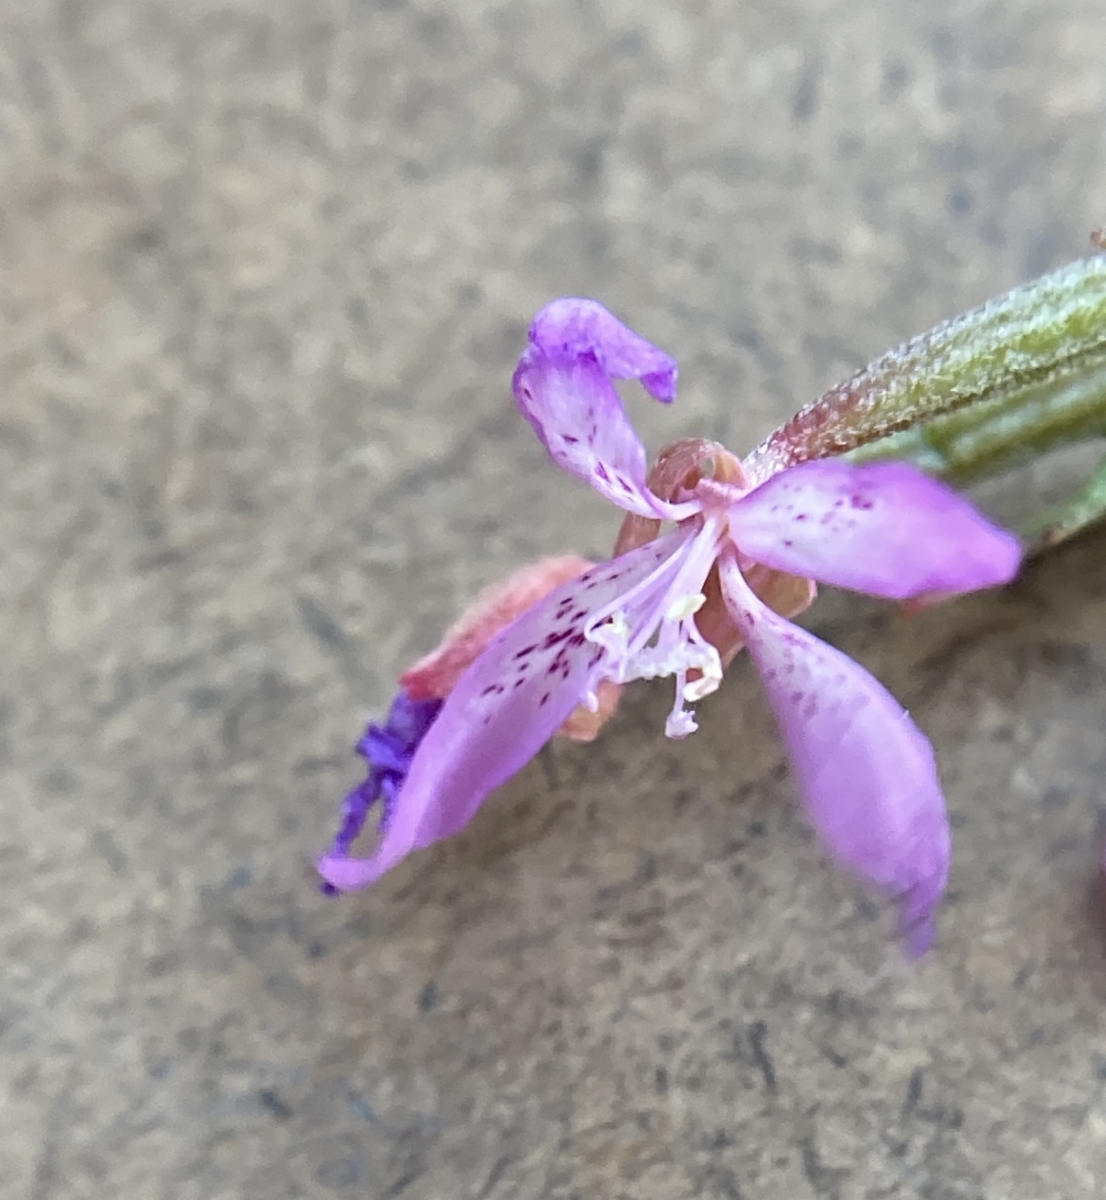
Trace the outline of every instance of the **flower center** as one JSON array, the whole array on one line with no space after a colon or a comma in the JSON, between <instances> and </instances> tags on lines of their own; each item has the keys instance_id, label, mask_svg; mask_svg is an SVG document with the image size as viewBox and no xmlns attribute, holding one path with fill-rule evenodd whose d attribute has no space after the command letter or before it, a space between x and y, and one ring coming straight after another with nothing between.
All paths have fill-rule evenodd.
<instances>
[{"instance_id":1,"label":"flower center","mask_svg":"<svg viewBox=\"0 0 1106 1200\"><path fill-rule=\"evenodd\" d=\"M714 691L722 679L722 664L717 650L699 633L694 617L705 601L703 589L726 527L723 515L710 514L687 540L647 578L606 607L592 614L584 630L587 639L605 650L599 676L620 683L675 675L677 695L666 722L666 736L682 739L697 728L693 713L685 707ZM698 677L689 683L688 673L696 671Z\"/></svg>"}]
</instances>

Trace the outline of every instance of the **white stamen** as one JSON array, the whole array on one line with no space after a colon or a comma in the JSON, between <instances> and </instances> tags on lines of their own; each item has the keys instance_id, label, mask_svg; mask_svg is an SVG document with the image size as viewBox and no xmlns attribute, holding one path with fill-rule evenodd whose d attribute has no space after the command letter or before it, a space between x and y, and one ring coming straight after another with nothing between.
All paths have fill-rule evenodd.
<instances>
[{"instance_id":1,"label":"white stamen","mask_svg":"<svg viewBox=\"0 0 1106 1200\"><path fill-rule=\"evenodd\" d=\"M694 716L685 706L716 690L722 677L722 664L716 648L706 641L691 618L704 606L703 584L716 556L722 525L709 517L698 531L650 575L611 605L597 612L584 629L586 638L605 652L599 676L620 683L675 675L676 696L665 726L666 736L683 739L698 728ZM693 671L699 676L691 683L686 676Z\"/></svg>"},{"instance_id":2,"label":"white stamen","mask_svg":"<svg viewBox=\"0 0 1106 1200\"><path fill-rule=\"evenodd\" d=\"M689 703L694 703L717 690L720 684L722 676L720 668L717 674L701 668L703 672L699 679L685 684L682 690L682 698Z\"/></svg>"},{"instance_id":3,"label":"white stamen","mask_svg":"<svg viewBox=\"0 0 1106 1200\"><path fill-rule=\"evenodd\" d=\"M689 710L679 709L670 713L666 721L665 732L667 737L678 740L684 738L696 731L698 727L693 714Z\"/></svg>"},{"instance_id":4,"label":"white stamen","mask_svg":"<svg viewBox=\"0 0 1106 1200\"><path fill-rule=\"evenodd\" d=\"M665 615L665 620L677 622L685 620L699 611L707 599L703 593L692 593L674 601L669 607Z\"/></svg>"},{"instance_id":5,"label":"white stamen","mask_svg":"<svg viewBox=\"0 0 1106 1200\"><path fill-rule=\"evenodd\" d=\"M588 640L604 649L615 659L623 659L626 654L630 629L625 613L619 609L607 620L587 631Z\"/></svg>"}]
</instances>

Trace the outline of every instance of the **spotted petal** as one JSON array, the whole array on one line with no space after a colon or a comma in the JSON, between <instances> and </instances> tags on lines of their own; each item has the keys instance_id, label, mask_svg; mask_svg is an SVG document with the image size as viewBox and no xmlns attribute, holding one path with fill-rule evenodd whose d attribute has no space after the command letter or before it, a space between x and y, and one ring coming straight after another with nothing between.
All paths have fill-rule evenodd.
<instances>
[{"instance_id":1,"label":"spotted petal","mask_svg":"<svg viewBox=\"0 0 1106 1200\"><path fill-rule=\"evenodd\" d=\"M562 298L552 302L539 312L530 329L530 342L545 356L556 361L567 362L589 357L594 359L608 376L618 379L637 379L653 397L666 403L673 401L676 393L677 365L673 358L627 327L598 301L582 298Z\"/></svg>"},{"instance_id":2,"label":"spotted petal","mask_svg":"<svg viewBox=\"0 0 1106 1200\"><path fill-rule=\"evenodd\" d=\"M955 491L902 462L854 466L834 459L804 463L779 473L730 508L730 529L735 542L750 559L781 571L888 598L903 599L932 591L956 593L1007 583L1018 571L1022 553L1015 537L993 525Z\"/></svg>"},{"instance_id":3,"label":"spotted petal","mask_svg":"<svg viewBox=\"0 0 1106 1200\"><path fill-rule=\"evenodd\" d=\"M611 379L638 379L652 396L668 403L675 397L676 361L619 322L608 310L593 300L563 298L552 303L539 313L530 330L530 346L521 358L513 379L513 390L522 411L558 466L584 479L622 509L641 515L680 519L697 511L697 506L665 504L652 494L646 485L646 451L633 428Z\"/></svg>"},{"instance_id":4,"label":"spotted petal","mask_svg":"<svg viewBox=\"0 0 1106 1200\"><path fill-rule=\"evenodd\" d=\"M524 566L484 590L444 635L439 645L406 670L400 678L401 685L413 699L447 696L464 673L484 651L495 636L521 614L534 606L558 585L581 575L595 564L574 554L545 558Z\"/></svg>"},{"instance_id":5,"label":"spotted petal","mask_svg":"<svg viewBox=\"0 0 1106 1200\"><path fill-rule=\"evenodd\" d=\"M950 856L950 838L944 802L931 745L893 697L874 678L846 656L773 612L753 595L730 556L721 566L723 587L733 615L764 684L784 738L811 822L836 860L900 900L903 926L913 952L921 953L931 942L933 913L945 888Z\"/></svg>"},{"instance_id":6,"label":"spotted petal","mask_svg":"<svg viewBox=\"0 0 1106 1200\"><path fill-rule=\"evenodd\" d=\"M324 879L341 890L357 889L373 882L412 851L454 834L469 822L487 795L528 763L599 679L604 651L583 635L590 615L661 569L687 540L687 532L678 530L629 554L601 565L562 585L508 626L460 678L418 748L382 839L372 857L358 860L337 855L324 856L317 865Z\"/></svg>"}]
</instances>

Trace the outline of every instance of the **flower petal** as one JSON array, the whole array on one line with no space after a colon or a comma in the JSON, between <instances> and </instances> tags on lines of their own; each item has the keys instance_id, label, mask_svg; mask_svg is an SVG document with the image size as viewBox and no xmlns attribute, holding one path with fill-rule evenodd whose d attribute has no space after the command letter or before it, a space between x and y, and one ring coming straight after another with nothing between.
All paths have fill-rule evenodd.
<instances>
[{"instance_id":1,"label":"flower petal","mask_svg":"<svg viewBox=\"0 0 1106 1200\"><path fill-rule=\"evenodd\" d=\"M553 302L537 316L530 332L531 345L521 358L513 378L513 390L522 411L558 466L584 479L619 507L639 515L681 519L699 510L696 504L667 505L651 494L646 483L646 452L629 419L611 378L637 378L654 397L669 402L675 395L676 361L632 332L594 300L563 299Z\"/></svg>"},{"instance_id":2,"label":"flower petal","mask_svg":"<svg viewBox=\"0 0 1106 1200\"><path fill-rule=\"evenodd\" d=\"M902 600L928 591L962 592L1006 583L1016 575L1021 559L1021 549L1015 537L994 525L949 487L900 462L855 466L831 459L801 464L775 476L729 508L731 536L744 556L779 570L879 596Z\"/></svg>"},{"instance_id":3,"label":"flower petal","mask_svg":"<svg viewBox=\"0 0 1106 1200\"><path fill-rule=\"evenodd\" d=\"M322 878L343 891L368 885L414 850L456 833L469 822L486 796L533 757L598 680L604 651L583 636L590 615L653 573L687 542L688 531L678 530L634 552L601 565L560 586L504 630L457 682L415 755L386 830L373 856L364 860L329 854L317 863Z\"/></svg>"},{"instance_id":4,"label":"flower petal","mask_svg":"<svg viewBox=\"0 0 1106 1200\"><path fill-rule=\"evenodd\" d=\"M526 610L534 606L557 586L586 572L594 563L575 554L545 558L522 567L482 591L454 624L444 634L439 645L406 670L400 678L400 684L411 698L446 697L463 674L484 651L493 638Z\"/></svg>"},{"instance_id":5,"label":"flower petal","mask_svg":"<svg viewBox=\"0 0 1106 1200\"><path fill-rule=\"evenodd\" d=\"M441 699L414 699L403 689L393 701L384 724L370 723L358 743L357 752L368 761L368 777L347 795L342 803L339 828L329 852L330 856L345 857L363 830L371 809L380 802L378 829L385 831L394 808L395 798L419 744L441 708ZM325 894L335 894L337 890L325 882L321 887Z\"/></svg>"},{"instance_id":6,"label":"flower petal","mask_svg":"<svg viewBox=\"0 0 1106 1200\"><path fill-rule=\"evenodd\" d=\"M913 952L921 953L931 942L933 914L945 887L950 856L950 837L944 802L931 745L893 697L873 677L846 656L776 614L753 595L730 555L721 565L723 588L746 645L760 674L783 733L810 819L835 859L901 901L902 926Z\"/></svg>"},{"instance_id":7,"label":"flower petal","mask_svg":"<svg viewBox=\"0 0 1106 1200\"><path fill-rule=\"evenodd\" d=\"M582 574L597 564L579 556L566 555L545 558L521 568L484 590L445 634L440 644L403 673L399 683L413 699L445 698L466 670L483 652L494 637L525 611L535 605L557 586ZM579 705L556 732L573 740L593 741L617 708L622 690L618 685L604 681L597 690L598 708Z\"/></svg>"},{"instance_id":8,"label":"flower petal","mask_svg":"<svg viewBox=\"0 0 1106 1200\"><path fill-rule=\"evenodd\" d=\"M716 566L710 571L703 588L705 602L695 617L696 624L703 637L718 650L723 668L728 667L743 647L742 635L734 622L723 595ZM816 584L809 580L789 575L753 563L746 571L747 581L755 594L778 614L788 618L796 616L811 606L817 594Z\"/></svg>"},{"instance_id":9,"label":"flower petal","mask_svg":"<svg viewBox=\"0 0 1106 1200\"><path fill-rule=\"evenodd\" d=\"M674 400L676 392L677 365L674 359L626 326L599 302L584 298L561 298L550 303L538 313L530 329L530 341L546 358L565 363L585 358L593 358L608 376L619 379L637 379L654 398L667 403Z\"/></svg>"}]
</instances>

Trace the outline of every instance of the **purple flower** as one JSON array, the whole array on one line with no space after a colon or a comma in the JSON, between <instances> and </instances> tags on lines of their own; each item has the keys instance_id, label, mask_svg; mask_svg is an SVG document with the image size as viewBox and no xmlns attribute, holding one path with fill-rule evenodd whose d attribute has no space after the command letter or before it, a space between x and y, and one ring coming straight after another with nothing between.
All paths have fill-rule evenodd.
<instances>
[{"instance_id":1,"label":"purple flower","mask_svg":"<svg viewBox=\"0 0 1106 1200\"><path fill-rule=\"evenodd\" d=\"M670 499L650 490L646 456L611 379L637 379L653 397L669 403L675 396L676 364L592 300L562 299L537 316L512 383L518 404L557 464L586 481L636 519L675 522L675 529L555 587L500 631L461 676L413 754L379 845L369 859L352 859L343 840L318 863L323 878L341 891L368 885L416 849L460 831L492 790L521 769L582 702L596 708L600 687L663 675L675 679L675 700L665 725L668 737L685 737L697 727L690 706L719 686L724 662L695 620L714 570L727 616L751 655L782 729L811 821L834 858L900 901L904 930L915 952L929 944L933 913L945 886L949 860L948 824L931 746L897 702L862 668L775 612L749 583L766 569L897 599L995 586L1011 579L1020 565L1020 546L945 486L900 463L856 467L834 460L808 462L763 480L702 478Z\"/></svg>"}]
</instances>

